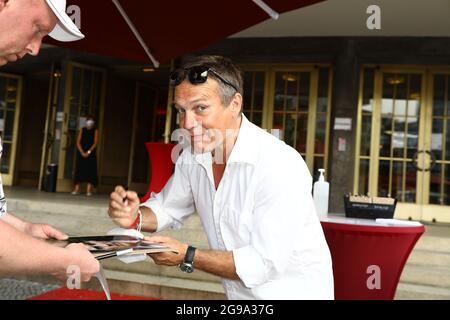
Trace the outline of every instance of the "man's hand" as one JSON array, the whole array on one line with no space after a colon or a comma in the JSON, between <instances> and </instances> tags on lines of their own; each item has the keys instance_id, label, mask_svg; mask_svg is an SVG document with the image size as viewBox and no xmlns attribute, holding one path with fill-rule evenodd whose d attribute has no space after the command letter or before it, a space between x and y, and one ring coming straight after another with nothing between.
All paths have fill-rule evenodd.
<instances>
[{"instance_id":1,"label":"man's hand","mask_svg":"<svg viewBox=\"0 0 450 320\"><path fill-rule=\"evenodd\" d=\"M77 243L79 244L71 244L64 248L65 253L65 257L64 261L61 266L60 270L52 275L61 280L67 280L69 267L74 266L79 268L80 272L80 279L82 282L86 282L90 280L95 274L99 272L100 268L100 263L95 258L88 250L85 245Z\"/></svg>"},{"instance_id":2,"label":"man's hand","mask_svg":"<svg viewBox=\"0 0 450 320\"><path fill-rule=\"evenodd\" d=\"M157 265L172 266L176 266L181 264L184 260L188 245L182 243L175 239L169 237L157 236L152 236L150 237L145 237L144 240L147 241L160 244L169 247L175 251L179 252L178 254L171 252L165 252L153 254L148 254L154 261Z\"/></svg>"},{"instance_id":3,"label":"man's hand","mask_svg":"<svg viewBox=\"0 0 450 320\"><path fill-rule=\"evenodd\" d=\"M121 186L117 186L114 191L110 196L110 202L109 206L108 213L110 217L115 223L121 227L126 228L132 225L136 218L140 203L139 198L136 192L131 191L127 191Z\"/></svg>"},{"instance_id":4,"label":"man's hand","mask_svg":"<svg viewBox=\"0 0 450 320\"><path fill-rule=\"evenodd\" d=\"M64 240L68 239L68 236L62 232L56 229L49 225L44 224L40 224L28 223L26 227L25 228L25 233L33 237L41 239L49 239Z\"/></svg>"}]
</instances>

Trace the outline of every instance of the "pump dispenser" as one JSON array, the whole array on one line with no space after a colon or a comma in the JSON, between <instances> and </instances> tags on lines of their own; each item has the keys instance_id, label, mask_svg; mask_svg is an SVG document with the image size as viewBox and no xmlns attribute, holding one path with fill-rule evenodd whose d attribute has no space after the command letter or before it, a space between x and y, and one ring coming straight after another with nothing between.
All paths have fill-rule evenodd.
<instances>
[{"instance_id":1,"label":"pump dispenser","mask_svg":"<svg viewBox=\"0 0 450 320\"><path fill-rule=\"evenodd\" d=\"M313 196L317 214L318 214L319 218L323 218L327 217L328 213L329 195L329 183L325 181L324 172L325 174L325 169L319 169L320 175L318 181L314 185Z\"/></svg>"}]
</instances>

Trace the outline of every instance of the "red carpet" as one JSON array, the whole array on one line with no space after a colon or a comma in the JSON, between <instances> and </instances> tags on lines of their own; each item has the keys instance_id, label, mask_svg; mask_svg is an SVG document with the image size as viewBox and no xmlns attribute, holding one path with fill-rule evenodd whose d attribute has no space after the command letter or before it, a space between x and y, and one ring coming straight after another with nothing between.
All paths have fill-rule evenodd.
<instances>
[{"instance_id":1,"label":"red carpet","mask_svg":"<svg viewBox=\"0 0 450 320\"><path fill-rule=\"evenodd\" d=\"M27 300L106 300L106 295L102 292L95 291L89 290L73 290L66 288L62 288L50 291L41 295L30 298ZM112 300L160 300L157 298L138 296L133 296L125 295L121 294L111 293Z\"/></svg>"}]
</instances>

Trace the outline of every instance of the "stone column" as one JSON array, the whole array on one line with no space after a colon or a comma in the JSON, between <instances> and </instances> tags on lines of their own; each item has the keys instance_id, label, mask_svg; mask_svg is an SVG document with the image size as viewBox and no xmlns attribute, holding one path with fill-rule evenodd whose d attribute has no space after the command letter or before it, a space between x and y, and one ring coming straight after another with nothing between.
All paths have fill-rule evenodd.
<instances>
[{"instance_id":1,"label":"stone column","mask_svg":"<svg viewBox=\"0 0 450 320\"><path fill-rule=\"evenodd\" d=\"M330 199L329 212L338 213L344 213L343 195L353 191L353 186L355 159L356 126L357 122L357 111L359 80L359 66L356 49L357 44L354 39L342 39L342 46L337 55L334 65L332 110L331 115L330 141L329 152L330 155L328 165L329 172L327 176L330 183ZM335 118L352 118L351 131L334 130ZM339 141L345 142L345 150L339 150Z\"/></svg>"}]
</instances>

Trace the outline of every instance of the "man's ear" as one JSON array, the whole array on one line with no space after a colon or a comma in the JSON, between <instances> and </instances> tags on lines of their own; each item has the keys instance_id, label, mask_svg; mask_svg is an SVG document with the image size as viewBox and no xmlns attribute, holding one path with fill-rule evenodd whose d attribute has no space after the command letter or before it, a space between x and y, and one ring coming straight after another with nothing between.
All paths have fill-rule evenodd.
<instances>
[{"instance_id":1,"label":"man's ear","mask_svg":"<svg viewBox=\"0 0 450 320\"><path fill-rule=\"evenodd\" d=\"M241 94L240 93L236 93L231 102L232 113L235 118L236 118L240 115L242 107L243 107L243 98Z\"/></svg>"}]
</instances>

